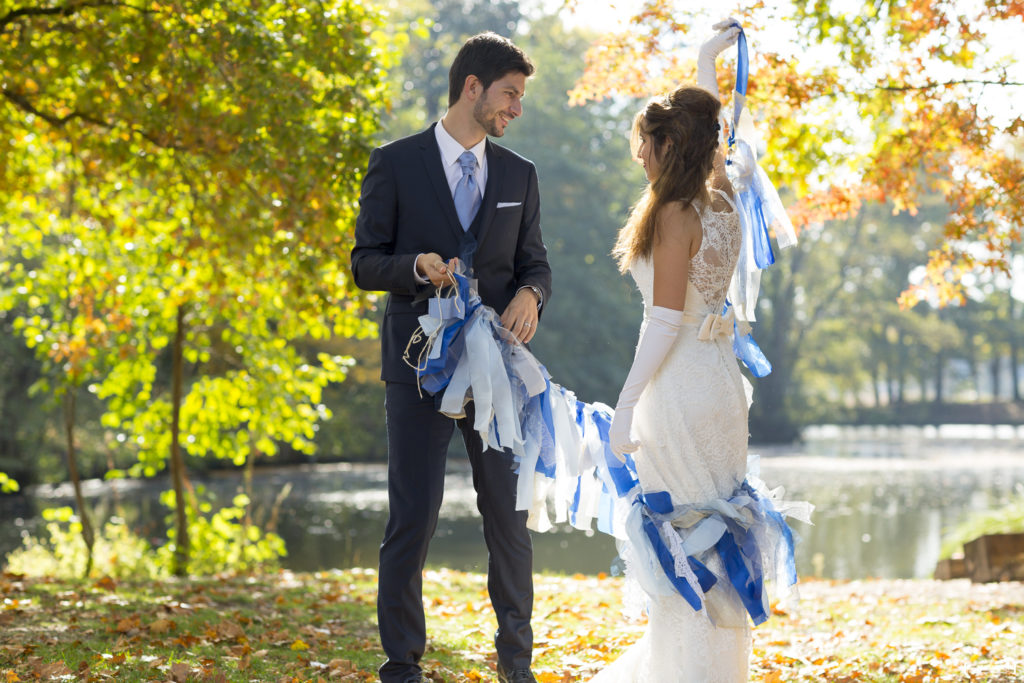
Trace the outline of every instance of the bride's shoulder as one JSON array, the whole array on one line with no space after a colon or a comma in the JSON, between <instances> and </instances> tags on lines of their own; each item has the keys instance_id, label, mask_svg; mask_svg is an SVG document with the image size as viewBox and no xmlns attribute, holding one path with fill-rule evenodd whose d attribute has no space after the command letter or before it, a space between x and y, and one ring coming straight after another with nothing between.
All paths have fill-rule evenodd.
<instances>
[{"instance_id":1,"label":"bride's shoulder","mask_svg":"<svg viewBox=\"0 0 1024 683\"><path fill-rule=\"evenodd\" d=\"M691 202L685 202L678 200L666 203L658 210L657 223L658 231L661 237L671 239L691 240L700 237L702 230L700 215L697 207Z\"/></svg>"}]
</instances>

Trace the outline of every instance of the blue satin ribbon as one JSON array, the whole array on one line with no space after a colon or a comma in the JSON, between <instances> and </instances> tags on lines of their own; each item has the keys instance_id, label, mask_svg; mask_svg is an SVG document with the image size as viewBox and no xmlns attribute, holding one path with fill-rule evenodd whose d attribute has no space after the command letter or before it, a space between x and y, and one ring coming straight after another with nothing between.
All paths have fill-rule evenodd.
<instances>
[{"instance_id":1,"label":"blue satin ribbon","mask_svg":"<svg viewBox=\"0 0 1024 683\"><path fill-rule=\"evenodd\" d=\"M763 512L782 531L782 535L786 545L785 562L786 577L790 585L797 584L798 578L795 563L795 541L792 530L786 522L782 514L777 511L771 501L758 494L756 490L751 487L748 482L744 480L743 488L747 495L758 504L757 508Z\"/></svg>"},{"instance_id":2,"label":"blue satin ribbon","mask_svg":"<svg viewBox=\"0 0 1024 683\"><path fill-rule=\"evenodd\" d=\"M546 388L544 392L532 398L531 401L540 401L539 411L542 417L544 430L540 450L540 457L538 458L537 471L550 478L554 478L556 473L555 444L555 430L553 416L551 411L550 394L552 387L550 380L546 380ZM524 417L536 413L536 407L532 410L524 411Z\"/></svg>"},{"instance_id":3,"label":"blue satin ribbon","mask_svg":"<svg viewBox=\"0 0 1024 683\"><path fill-rule=\"evenodd\" d=\"M674 509L670 493L665 490L660 492L652 492L640 495L639 500L650 510L660 515L670 515Z\"/></svg>"},{"instance_id":4,"label":"blue satin ribbon","mask_svg":"<svg viewBox=\"0 0 1024 683\"><path fill-rule=\"evenodd\" d=\"M441 351L439 357L428 359L423 368L417 370L417 376L423 389L434 395L446 387L464 350L464 339L461 333L474 312L482 305L478 297L470 298L469 280L460 274L453 274L457 284L456 292L451 298L456 304L464 307L463 316L445 319L441 340ZM440 310L435 313L440 317Z\"/></svg>"},{"instance_id":5,"label":"blue satin ribbon","mask_svg":"<svg viewBox=\"0 0 1024 683\"><path fill-rule=\"evenodd\" d=\"M719 540L716 546L730 581L755 625L759 625L768 619L768 615L764 607L763 596L764 582L759 560L754 556L749 555L737 544L732 530L725 532ZM749 533L742 531L744 536L751 537ZM756 553L756 544L753 549Z\"/></svg>"},{"instance_id":6,"label":"blue satin ribbon","mask_svg":"<svg viewBox=\"0 0 1024 683\"><path fill-rule=\"evenodd\" d=\"M676 575L674 557L662 538L654 521L655 518L668 518L674 513L674 507L670 493L663 491L637 495L636 504L640 505L644 531L654 550L659 563L674 587L695 610L699 610L702 604L700 597L696 595L688 581ZM718 581L713 573L700 561L690 556L687 561L697 578L700 589L705 593Z\"/></svg>"},{"instance_id":7,"label":"blue satin ribbon","mask_svg":"<svg viewBox=\"0 0 1024 683\"><path fill-rule=\"evenodd\" d=\"M753 375L759 379L771 373L772 366L754 339L752 333L741 335L739 331L739 322L734 319L733 349L735 357L743 362ZM727 298L723 312L723 316L728 310L731 303Z\"/></svg>"},{"instance_id":8,"label":"blue satin ribbon","mask_svg":"<svg viewBox=\"0 0 1024 683\"><path fill-rule=\"evenodd\" d=\"M735 87L735 91L745 99L747 91L749 73L749 61L748 48L745 33L739 23L734 23L740 30L737 42L737 73ZM730 130L730 135L728 141L728 145L731 149L735 141L735 132L737 128L742 110L742 104L734 105L733 118L733 123Z\"/></svg>"},{"instance_id":9,"label":"blue satin ribbon","mask_svg":"<svg viewBox=\"0 0 1024 683\"><path fill-rule=\"evenodd\" d=\"M635 473L636 469L631 454L625 454L626 462L620 461L613 453L609 444L609 432L611 424L610 418L603 413L592 412L594 425L597 429L604 448L605 459L608 471L616 488L615 494L619 497L625 496L637 486L639 482Z\"/></svg>"},{"instance_id":10,"label":"blue satin ribbon","mask_svg":"<svg viewBox=\"0 0 1024 683\"><path fill-rule=\"evenodd\" d=\"M571 524L575 527L578 521L578 516L579 506L581 502L582 488L583 484L582 479L578 478L577 481L577 485L572 502L569 508L568 513Z\"/></svg>"},{"instance_id":11,"label":"blue satin ribbon","mask_svg":"<svg viewBox=\"0 0 1024 683\"><path fill-rule=\"evenodd\" d=\"M736 323L734 322L733 352L738 357L756 378L763 378L772 372L772 366L754 339L752 334L740 335Z\"/></svg>"},{"instance_id":12,"label":"blue satin ribbon","mask_svg":"<svg viewBox=\"0 0 1024 683\"><path fill-rule=\"evenodd\" d=\"M702 606L702 601L685 578L677 576L675 570L675 560L669 549L665 544L652 520L645 514L642 521L644 531L666 576L677 591L690 605L693 609L699 611ZM715 583L715 578L705 566L692 558L688 557L687 559L690 566L698 576L698 581L701 581L701 575L710 576L711 584ZM704 588L702 581L701 589L706 592L710 587Z\"/></svg>"},{"instance_id":13,"label":"blue satin ribbon","mask_svg":"<svg viewBox=\"0 0 1024 683\"><path fill-rule=\"evenodd\" d=\"M770 240L769 225L764 213L763 199L753 185L738 195L738 207L747 214L747 220L753 231L753 251L755 263L761 270L775 264L775 259Z\"/></svg>"}]
</instances>

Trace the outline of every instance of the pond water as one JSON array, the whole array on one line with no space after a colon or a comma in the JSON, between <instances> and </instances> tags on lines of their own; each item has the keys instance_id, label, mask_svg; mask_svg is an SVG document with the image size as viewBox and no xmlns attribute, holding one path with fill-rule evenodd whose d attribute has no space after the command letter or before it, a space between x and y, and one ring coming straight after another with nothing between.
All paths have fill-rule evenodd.
<instances>
[{"instance_id":1,"label":"pond water","mask_svg":"<svg viewBox=\"0 0 1024 683\"><path fill-rule=\"evenodd\" d=\"M972 511L998 508L1024 488L1024 428L947 426L938 428L808 428L800 445L750 448L761 455L761 476L770 487L785 486L787 498L812 502L816 507L813 526L793 523L801 539L796 551L800 573L838 579L875 577L910 578L931 576L944 533ZM290 551L283 564L299 571L374 565L387 514L386 475L383 465L338 464L271 469L257 472L253 487L259 508L265 513L286 484L292 489L281 505L276 526ZM486 570L486 554L467 461L451 457L441 518L428 558L429 565L476 571ZM616 554L613 540L597 532L588 534L567 527L534 536L536 571L596 574L610 569ZM168 485L162 480L146 482L87 482L86 491L100 518L116 513L153 539L162 539L165 510L157 501L158 492ZM19 545L22 534L39 533L41 509L71 503L69 486L35 487L24 495L0 497L0 557ZM219 474L195 481L226 502L239 489L238 475Z\"/></svg>"}]
</instances>

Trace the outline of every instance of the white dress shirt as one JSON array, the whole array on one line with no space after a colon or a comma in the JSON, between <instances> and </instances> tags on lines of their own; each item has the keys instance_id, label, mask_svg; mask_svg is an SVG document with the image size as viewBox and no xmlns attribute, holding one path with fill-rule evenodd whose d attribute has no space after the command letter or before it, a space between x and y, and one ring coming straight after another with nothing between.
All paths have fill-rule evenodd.
<instances>
[{"instance_id":1,"label":"white dress shirt","mask_svg":"<svg viewBox=\"0 0 1024 683\"><path fill-rule=\"evenodd\" d=\"M486 146L486 137L471 148L466 149L444 128L443 121L439 120L434 128L443 166L450 191L453 197L457 185L463 175L459 157L466 151L471 151L477 159L476 177L478 192L482 193L486 186L487 172L487 166L485 150ZM419 284L428 284L429 280L421 276L418 272L414 263L414 277Z\"/></svg>"},{"instance_id":2,"label":"white dress shirt","mask_svg":"<svg viewBox=\"0 0 1024 683\"><path fill-rule=\"evenodd\" d=\"M468 150L452 137L443 126L443 121L439 121L435 127L435 134L450 191L453 197L456 186L463 176L459 158L466 150L472 152L477 159L476 183L481 196L487 181L487 163L485 151L486 143L486 137Z\"/></svg>"},{"instance_id":3,"label":"white dress shirt","mask_svg":"<svg viewBox=\"0 0 1024 683\"><path fill-rule=\"evenodd\" d=\"M434 128L443 166L450 191L453 197L457 185L462 178L463 174L459 158L466 150L473 153L477 161L476 178L478 191L482 194L486 185L487 180L486 137L468 150L461 145L444 127L443 120L439 120ZM524 288L529 288L535 293L538 299L538 310L543 304L543 295L540 289L534 286L526 285L518 289L517 293ZM414 277L419 284L428 284L429 280L421 276L417 270L414 261Z\"/></svg>"}]
</instances>

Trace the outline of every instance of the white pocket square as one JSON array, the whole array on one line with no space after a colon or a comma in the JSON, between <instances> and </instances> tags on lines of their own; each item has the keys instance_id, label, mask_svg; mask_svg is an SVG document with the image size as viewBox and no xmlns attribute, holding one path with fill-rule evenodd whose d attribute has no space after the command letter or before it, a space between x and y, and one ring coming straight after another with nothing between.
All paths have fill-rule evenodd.
<instances>
[{"instance_id":1,"label":"white pocket square","mask_svg":"<svg viewBox=\"0 0 1024 683\"><path fill-rule=\"evenodd\" d=\"M522 204L522 202L498 202L496 206L497 209L500 209L509 207L518 206Z\"/></svg>"}]
</instances>

